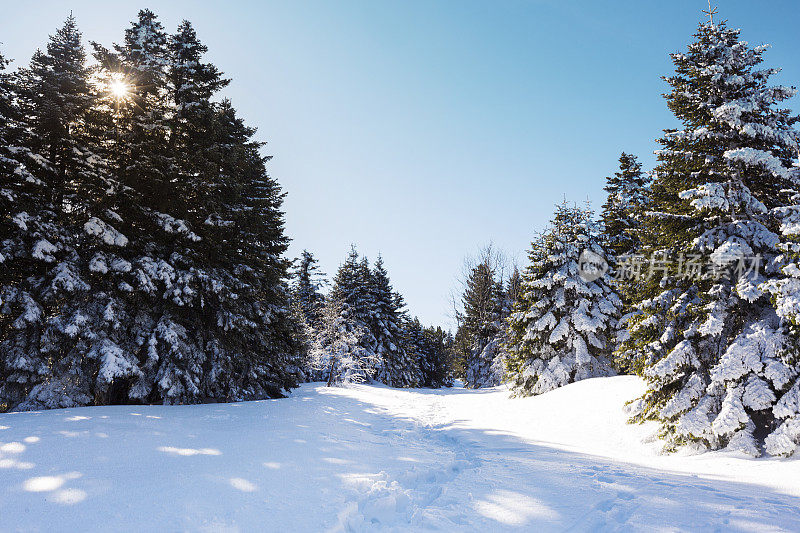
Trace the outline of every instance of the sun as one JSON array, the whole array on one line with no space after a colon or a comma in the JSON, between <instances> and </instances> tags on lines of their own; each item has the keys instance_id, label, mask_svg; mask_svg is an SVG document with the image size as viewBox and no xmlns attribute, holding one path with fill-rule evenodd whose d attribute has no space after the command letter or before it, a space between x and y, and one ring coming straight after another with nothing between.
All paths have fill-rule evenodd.
<instances>
[{"instance_id":1,"label":"sun","mask_svg":"<svg viewBox=\"0 0 800 533\"><path fill-rule=\"evenodd\" d=\"M127 98L130 93L130 88L123 80L119 79L115 79L110 82L109 86L109 90L112 96L116 99L121 100Z\"/></svg>"},{"instance_id":2,"label":"sun","mask_svg":"<svg viewBox=\"0 0 800 533\"><path fill-rule=\"evenodd\" d=\"M131 88L120 75L114 75L108 84L108 89L111 96L117 100L125 100L130 96Z\"/></svg>"}]
</instances>

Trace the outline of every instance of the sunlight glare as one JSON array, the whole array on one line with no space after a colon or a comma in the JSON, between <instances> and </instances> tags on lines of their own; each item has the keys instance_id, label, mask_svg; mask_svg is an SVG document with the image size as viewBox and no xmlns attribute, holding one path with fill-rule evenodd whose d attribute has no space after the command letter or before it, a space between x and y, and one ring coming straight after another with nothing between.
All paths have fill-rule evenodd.
<instances>
[{"instance_id":1,"label":"sunlight glare","mask_svg":"<svg viewBox=\"0 0 800 533\"><path fill-rule=\"evenodd\" d=\"M130 94L130 87L120 76L115 76L108 84L109 91L112 97L118 100L123 100L127 98Z\"/></svg>"}]
</instances>

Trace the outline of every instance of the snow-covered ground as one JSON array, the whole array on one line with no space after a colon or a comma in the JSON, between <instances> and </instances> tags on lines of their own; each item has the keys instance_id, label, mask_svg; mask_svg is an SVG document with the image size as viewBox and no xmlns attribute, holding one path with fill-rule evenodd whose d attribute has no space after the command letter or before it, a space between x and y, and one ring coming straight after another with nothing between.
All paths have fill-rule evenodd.
<instances>
[{"instance_id":1,"label":"snow-covered ground","mask_svg":"<svg viewBox=\"0 0 800 533\"><path fill-rule=\"evenodd\" d=\"M641 392L642 382L630 376L587 380L532 399L509 399L506 389L398 390L375 386L330 388L307 383L286 400L190 406L114 406L0 415L0 530L134 530L285 531L458 530L473 531L699 530L800 531L800 460L753 459L719 452L693 456L657 455L658 444L643 442L654 428L627 425L621 405Z\"/></svg>"}]
</instances>

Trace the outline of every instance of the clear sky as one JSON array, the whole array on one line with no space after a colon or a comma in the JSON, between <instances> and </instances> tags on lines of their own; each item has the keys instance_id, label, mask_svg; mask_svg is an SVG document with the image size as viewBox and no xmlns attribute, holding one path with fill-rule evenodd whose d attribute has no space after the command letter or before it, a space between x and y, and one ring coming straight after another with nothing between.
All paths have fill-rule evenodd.
<instances>
[{"instance_id":1,"label":"clear sky","mask_svg":"<svg viewBox=\"0 0 800 533\"><path fill-rule=\"evenodd\" d=\"M267 144L266 153L274 156L269 169L288 194L285 209L293 257L306 247L319 257L326 272L333 274L353 243L372 259L382 254L395 286L424 323L451 324L449 298L465 257L489 242L524 264L525 252L535 232L543 228L558 200L591 201L597 209L603 202L603 177L614 171L621 150L638 154L647 169L653 165L656 136L675 124L660 95L667 89L660 77L671 72L668 52L684 49L707 7L705 0L645 1L641 0L413 1L286 1L169 2L0 0L0 41L4 54L22 65L73 10L86 40L117 43L140 7L156 11L168 31L174 31L181 19L189 19L210 49L208 58L234 80L225 93ZM751 44L772 43L765 63L785 69L775 81L800 86L800 0L720 0L719 11ZM799 97L789 104L800 111Z\"/></svg>"}]
</instances>

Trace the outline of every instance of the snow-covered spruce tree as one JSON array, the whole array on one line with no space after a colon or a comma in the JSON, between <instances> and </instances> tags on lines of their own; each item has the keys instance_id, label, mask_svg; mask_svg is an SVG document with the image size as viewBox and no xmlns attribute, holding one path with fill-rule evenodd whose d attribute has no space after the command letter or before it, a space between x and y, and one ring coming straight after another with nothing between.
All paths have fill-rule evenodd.
<instances>
[{"instance_id":1,"label":"snow-covered spruce tree","mask_svg":"<svg viewBox=\"0 0 800 533\"><path fill-rule=\"evenodd\" d=\"M407 315L403 316L401 343L401 349L405 357L412 358L414 362L414 366L417 371L416 382L412 385L407 386L421 387L426 386L425 381L431 369L430 366L433 362L428 359L429 355L424 334L424 329L421 323L417 317L411 318Z\"/></svg>"},{"instance_id":2,"label":"snow-covered spruce tree","mask_svg":"<svg viewBox=\"0 0 800 533\"><path fill-rule=\"evenodd\" d=\"M325 299L320 289L327 283L325 278L326 274L320 270L317 259L307 250L303 250L300 257L295 260L294 270L292 274L292 298L301 311L310 327L318 329L321 325L321 314Z\"/></svg>"},{"instance_id":3,"label":"snow-covered spruce tree","mask_svg":"<svg viewBox=\"0 0 800 533\"><path fill-rule=\"evenodd\" d=\"M643 173L641 165L635 156L623 152L619 159L619 171L612 176L606 177L607 185L603 188L607 193L607 199L603 205L600 217L603 229L603 244L611 258L636 253L640 246L640 240L638 234L647 204L647 195L650 179L649 175Z\"/></svg>"},{"instance_id":4,"label":"snow-covered spruce tree","mask_svg":"<svg viewBox=\"0 0 800 533\"><path fill-rule=\"evenodd\" d=\"M107 209L96 215L102 227L113 225L128 239L127 245L118 251L100 248L95 254L95 284L98 295L116 303L115 341L127 363L108 368L109 391L98 390L99 402L107 401L190 402L214 396L203 390L202 380L212 359L209 355L220 351L216 343L205 344L201 329L202 315L192 308L198 299L202 281L209 279L207 269L191 259L201 238L194 230L198 228L183 218L188 202L193 202L194 214L204 211L195 196L187 198L187 189L200 190L198 172L187 164L187 138L177 130L175 92L170 90L169 70L171 59L167 33L153 12L144 9L127 30L123 42L109 50L95 43L95 56L99 63L98 78L109 87L122 86L108 110L114 128L108 151L117 183L102 200ZM205 161L205 153L196 149L196 161ZM197 127L210 131L207 121Z\"/></svg>"},{"instance_id":5,"label":"snow-covered spruce tree","mask_svg":"<svg viewBox=\"0 0 800 533\"><path fill-rule=\"evenodd\" d=\"M503 313L506 317L510 315L513 309L513 307L521 293L522 285L522 276L517 266L515 266L505 285Z\"/></svg>"},{"instance_id":6,"label":"snow-covered spruce tree","mask_svg":"<svg viewBox=\"0 0 800 533\"><path fill-rule=\"evenodd\" d=\"M421 378L419 366L414 355L404 350L403 335L404 303L401 295L393 289L380 255L372 268L369 280L370 301L372 306L369 327L375 342L375 354L380 358L379 369L375 379L394 387L413 387L418 386Z\"/></svg>"},{"instance_id":7,"label":"snow-covered spruce tree","mask_svg":"<svg viewBox=\"0 0 800 533\"><path fill-rule=\"evenodd\" d=\"M465 291L462 297L463 315L461 319L467 350L465 365L465 385L474 388L497 385L498 381L493 365L501 350L501 337L503 326L503 291L502 282L497 279L495 270L492 266L490 257L487 255L472 269L467 280Z\"/></svg>"},{"instance_id":8,"label":"snow-covered spruce tree","mask_svg":"<svg viewBox=\"0 0 800 533\"><path fill-rule=\"evenodd\" d=\"M228 83L214 65L202 62L206 49L188 22L183 22L175 35L169 37L168 91L175 107L170 139L172 157L180 170L176 193L186 201L172 206L171 215L185 223L199 237L186 244L182 253L171 251L170 260L197 276L197 296L187 308L190 314L208 318L198 325L206 346L217 347L204 378L204 391L214 397L252 397L275 396L300 377L299 343L294 341L303 333L292 319L286 282L288 264L282 257L289 242L283 234L282 193L278 185L266 172L265 163L270 159L260 156L261 143L252 141L255 130L244 125L228 100L212 104L211 97ZM203 312L204 306L212 309L213 313Z\"/></svg>"},{"instance_id":9,"label":"snow-covered spruce tree","mask_svg":"<svg viewBox=\"0 0 800 533\"><path fill-rule=\"evenodd\" d=\"M612 349L613 333L621 307L621 300L608 281L602 262L606 252L603 248L590 209L570 206L565 202L557 206L551 225L533 244L529 254L530 264L524 273L521 295L508 322L508 348L507 365L509 376L514 382L515 394L524 396L540 394L582 379L614 374L609 359Z\"/></svg>"},{"instance_id":10,"label":"snow-covered spruce tree","mask_svg":"<svg viewBox=\"0 0 800 533\"><path fill-rule=\"evenodd\" d=\"M327 382L328 386L343 383L361 383L371 381L380 360L375 353L364 348L363 337L368 333L365 326L351 319L340 292L333 292L327 296L323 312L322 327L318 334L312 353L314 366L317 370L317 378Z\"/></svg>"},{"instance_id":11,"label":"snow-covered spruce tree","mask_svg":"<svg viewBox=\"0 0 800 533\"><path fill-rule=\"evenodd\" d=\"M207 222L213 213L219 216L214 223L195 221L201 237L196 255L192 257L194 265L208 265L208 277L200 280L199 298L195 299L193 312L205 318L200 331L206 333L206 345L216 341L221 349L205 376L206 389L216 397L238 397L251 398L278 395L295 384L299 376L300 355L295 340L298 326L291 319L289 287L287 281L290 262L283 257L289 242L284 232L283 193L279 185L266 171L267 159L260 154L261 143L252 140L255 130L244 125L229 103L225 101L218 106L213 131L219 132L215 142L222 149L215 163L220 170L215 187L220 193L216 202L202 204L206 209L202 219Z\"/></svg>"},{"instance_id":12,"label":"snow-covered spruce tree","mask_svg":"<svg viewBox=\"0 0 800 533\"><path fill-rule=\"evenodd\" d=\"M604 246L608 253L607 260L612 270L620 274L612 281L623 301L623 309L615 344L618 344L628 338L627 323L636 311L632 307L632 303L641 299L637 294L640 284L638 280L624 274L624 270L638 258L642 247L640 234L647 209L648 195L651 179L651 175L643 173L641 165L635 156L623 152L619 159L619 171L606 178L607 199L602 208L601 215L602 238ZM621 373L634 372L638 369L633 357L622 349L614 353L613 362L615 369Z\"/></svg>"},{"instance_id":13,"label":"snow-covered spruce tree","mask_svg":"<svg viewBox=\"0 0 800 533\"><path fill-rule=\"evenodd\" d=\"M291 303L294 319L298 327L298 342L304 376L305 381L317 381L318 370L313 366L313 360L311 352L317 335L322 326L322 314L325 298L321 291L322 287L327 284L326 274L321 271L318 265L318 261L309 250L303 250L301 256L294 261L291 283Z\"/></svg>"},{"instance_id":14,"label":"snow-covered spruce tree","mask_svg":"<svg viewBox=\"0 0 800 533\"><path fill-rule=\"evenodd\" d=\"M92 108L97 96L91 84L80 33L72 16L50 39L46 51L37 51L28 67L20 72L20 101L28 137L26 143L33 157L26 165L31 175L27 180L30 205L15 204L14 209L31 209L13 214L21 240L36 239L17 249L16 261L26 274L10 286L14 298L6 298L3 314L14 317L14 328L3 332L2 343L10 348L2 351L7 360L9 374L5 380L4 395L14 389L7 398L8 406L22 409L81 405L92 401L92 381L97 374L100 343L94 320L103 312L95 304L86 271L88 259L84 244L89 232L99 229L91 215L94 199L93 189L104 183L107 166L101 155L101 141L92 130ZM117 244L124 244L124 237L120 235Z\"/></svg>"},{"instance_id":15,"label":"snow-covered spruce tree","mask_svg":"<svg viewBox=\"0 0 800 533\"><path fill-rule=\"evenodd\" d=\"M39 341L44 320L42 295L30 281L42 281L48 269L47 259L54 258L43 240L59 234L55 211L47 185L28 170L29 165L37 165L38 158L28 149L29 139L19 102L20 87L17 79L5 71L8 61L0 55L0 411L4 411L23 399L34 385L44 379L48 372L47 359L40 354Z\"/></svg>"},{"instance_id":16,"label":"snow-covered spruce tree","mask_svg":"<svg viewBox=\"0 0 800 533\"><path fill-rule=\"evenodd\" d=\"M650 198L650 215L643 231L644 251L668 258L663 273L642 284L643 301L636 306L641 314L634 318L628 346L646 365L643 373L649 388L635 407L633 420L658 420L668 448L690 443L703 448L728 448L759 456L762 440L769 437L788 412L778 399L786 394L797 376L796 349L788 350L783 330L763 283L779 274L780 258L776 257L779 225L773 211L786 203L782 191L792 188L797 176L792 164L797 152L797 137L789 111L776 108L776 104L795 94L794 89L768 86L768 79L778 70L758 68L766 46L752 48L739 39L739 31L728 29L725 23L701 23L687 52L671 55L677 71L666 80L673 89L666 97L669 106L683 127L663 135ZM701 276L691 264L705 266Z\"/></svg>"},{"instance_id":17,"label":"snow-covered spruce tree","mask_svg":"<svg viewBox=\"0 0 800 533\"><path fill-rule=\"evenodd\" d=\"M342 306L342 313L350 322L366 331L361 341L364 347L369 351L375 352L375 340L372 335L369 327L372 316L373 302L370 289L371 279L371 271L366 258L361 258L354 245L344 262L340 266L333 280L333 285L330 293L334 299L339 300Z\"/></svg>"},{"instance_id":18,"label":"snow-covered spruce tree","mask_svg":"<svg viewBox=\"0 0 800 533\"><path fill-rule=\"evenodd\" d=\"M178 284L165 287L175 306L166 305L163 312L198 339L205 362L201 367L200 397L232 399L278 396L300 378L296 324L292 321L286 280L289 263L282 257L288 245L281 208L283 196L279 186L266 172L267 159L259 153L263 144L252 140L256 130L245 125L228 100L215 104L209 99L228 82L213 65L201 61L206 48L199 42L190 24L185 21L169 40L166 92L175 110L175 118L170 123L169 158L177 168L172 193L183 200L169 205L169 213L157 204L152 211L164 232L172 234L165 259L178 271ZM196 372L194 367L178 356L166 368L162 365L158 373L175 376L181 385ZM162 387L164 376L156 380L166 395L172 392ZM187 391L188 400L192 401L192 391Z\"/></svg>"},{"instance_id":19,"label":"snow-covered spruce tree","mask_svg":"<svg viewBox=\"0 0 800 533\"><path fill-rule=\"evenodd\" d=\"M417 317L409 321L406 326L408 351L416 354L421 372L421 382L419 386L434 388L439 388L445 386L452 386L450 366L452 337L440 327L423 327Z\"/></svg>"},{"instance_id":20,"label":"snow-covered spruce tree","mask_svg":"<svg viewBox=\"0 0 800 533\"><path fill-rule=\"evenodd\" d=\"M507 322L513 312L513 308L522 291L522 277L517 267L515 267L505 284L500 283L499 287L502 291L499 296L500 302L500 319L498 325L498 332L486 346L480 356L480 360L492 362L484 380L484 386L494 386L504 383L508 380L507 367L508 350L507 352L508 340L507 335L508 331Z\"/></svg>"},{"instance_id":21,"label":"snow-covered spruce tree","mask_svg":"<svg viewBox=\"0 0 800 533\"><path fill-rule=\"evenodd\" d=\"M98 57L111 77L120 68L133 92L130 105L121 105L120 165L126 193L133 196L121 218L138 229L130 246L133 267L128 284L138 299L134 321L142 376L129 387L130 398L170 402L250 398L278 395L295 381L299 371L286 283L287 263L282 257L288 243L283 233L282 194L276 182L267 175L260 143L251 140L255 131L244 124L228 101L212 102L213 93L227 83L214 66L201 62L204 49L188 22L181 25L178 34L169 39L153 14L145 9L127 32L124 44L116 46L113 53L98 48Z\"/></svg>"},{"instance_id":22,"label":"snow-covered spruce tree","mask_svg":"<svg viewBox=\"0 0 800 533\"><path fill-rule=\"evenodd\" d=\"M779 264L784 264L780 275L764 284L764 288L770 292L776 307L777 316L783 321L783 330L786 334L781 354L781 361L788 369L777 367L784 375L784 392L772 408L772 414L778 427L765 438L765 451L771 455L789 456L795 453L800 443L800 356L800 276L800 245L797 238L800 233L800 194L795 193L793 197L795 204L774 210L782 221L781 228L784 238L778 247L784 252L778 259ZM800 158L796 166L800 167Z\"/></svg>"},{"instance_id":23,"label":"snow-covered spruce tree","mask_svg":"<svg viewBox=\"0 0 800 533\"><path fill-rule=\"evenodd\" d=\"M199 238L178 218L165 213L169 206L183 200L174 193L178 169L169 146L170 131L168 119L172 114L167 81L168 48L166 32L154 13L144 9L125 32L124 41L109 50L93 42L98 81L110 89L102 110L109 118L112 135L108 142L107 154L114 170L114 183L98 201L105 209L95 214L97 230L92 233L97 237L91 265L98 299L107 298L115 309L111 340L119 347L124 363L108 366L107 389L98 391L98 404L110 401L145 402L180 402L199 397L204 352L188 327L170 309L195 293L187 286L190 276L169 259L171 250ZM108 227L114 228L127 238L125 247L117 248L102 230ZM112 90L121 87L118 95Z\"/></svg>"}]
</instances>

